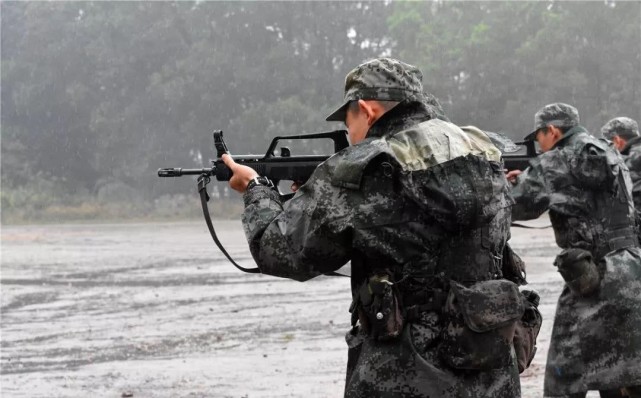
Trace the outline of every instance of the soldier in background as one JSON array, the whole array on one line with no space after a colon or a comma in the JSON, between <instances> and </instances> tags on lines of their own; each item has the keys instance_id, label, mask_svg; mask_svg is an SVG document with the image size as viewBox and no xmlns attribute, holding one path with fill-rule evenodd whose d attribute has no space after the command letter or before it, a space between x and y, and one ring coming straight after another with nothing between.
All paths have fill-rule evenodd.
<instances>
[{"instance_id":1,"label":"soldier in background","mask_svg":"<svg viewBox=\"0 0 641 398\"><path fill-rule=\"evenodd\" d=\"M570 105L555 102L544 107L536 113L534 131L524 139L538 141L542 154L533 160L524 172L509 172L507 178L514 183L512 194L516 203L512 209L513 220L535 219L548 209L558 246L563 249L554 262L566 282L558 302L548 355L544 385L544 396L582 398L588 390L599 390L602 397L641 397L641 254L634 231L634 215L629 174L620 155L604 141L595 138L579 125L578 111Z\"/></svg>"},{"instance_id":2,"label":"soldier in background","mask_svg":"<svg viewBox=\"0 0 641 398\"><path fill-rule=\"evenodd\" d=\"M632 191L635 207L637 211L641 211L641 139L637 122L630 118L626 117L617 117L607 122L601 129L603 137L612 142L622 155L629 170L632 181Z\"/></svg>"},{"instance_id":3,"label":"soldier in background","mask_svg":"<svg viewBox=\"0 0 641 398\"><path fill-rule=\"evenodd\" d=\"M243 222L252 255L263 273L302 281L337 270L351 259L352 329L347 335L348 351L345 397L374 397L511 398L520 396L517 357L527 367L534 351L518 346L515 329L528 304L522 297L515 282L506 279L504 253L509 234L511 201L500 161L501 154L484 133L467 133L445 120L434 99L423 96L422 73L415 67L387 57L360 64L346 76L344 104L326 119L345 122L352 145L325 161L286 204L253 169L236 164L227 154L222 157L233 173L229 186L245 195Z\"/></svg>"}]
</instances>

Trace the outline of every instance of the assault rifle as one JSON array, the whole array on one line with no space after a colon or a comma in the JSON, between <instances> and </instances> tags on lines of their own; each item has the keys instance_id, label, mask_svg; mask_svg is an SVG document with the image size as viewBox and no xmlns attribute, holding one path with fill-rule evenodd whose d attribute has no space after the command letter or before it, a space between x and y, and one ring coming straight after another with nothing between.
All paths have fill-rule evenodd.
<instances>
[{"instance_id":1,"label":"assault rifle","mask_svg":"<svg viewBox=\"0 0 641 398\"><path fill-rule=\"evenodd\" d=\"M517 170L525 170L529 165L529 161L538 155L535 145L535 141L525 141L513 143L517 146L525 147L525 153L517 154L511 154L523 150L518 148L516 151L504 151L502 157L504 162L504 166L508 171Z\"/></svg>"},{"instance_id":2,"label":"assault rifle","mask_svg":"<svg viewBox=\"0 0 641 398\"><path fill-rule=\"evenodd\" d=\"M502 154L502 159L504 163L504 168L509 171L516 170L525 170L529 165L529 161L538 155L534 141L529 141L515 142L503 133L479 130L474 127L467 126L461 128L467 132L481 132L488 136L494 145L499 149Z\"/></svg>"},{"instance_id":3,"label":"assault rifle","mask_svg":"<svg viewBox=\"0 0 641 398\"><path fill-rule=\"evenodd\" d=\"M280 148L280 155L276 154L278 144L282 140L332 139L335 153L349 146L345 129L321 133L275 137L269 146L265 155L247 155L233 156L234 162L253 168L259 175L268 177L277 186L281 180L288 180L305 183L318 165L327 159L329 155L306 155L292 156L289 147L284 146ZM207 178L214 177L219 181L228 181L233 174L221 159L222 155L229 152L223 137L223 132L216 129L213 133L214 144L218 159L211 160L211 167L198 169L168 168L162 168L158 170L158 177L177 177L188 175L206 176Z\"/></svg>"},{"instance_id":4,"label":"assault rifle","mask_svg":"<svg viewBox=\"0 0 641 398\"><path fill-rule=\"evenodd\" d=\"M269 146L265 155L249 155L233 156L234 162L253 168L259 175L268 177L274 184L277 190L279 181L290 180L300 184L306 182L319 164L328 159L330 155L306 155L292 156L290 148L285 146L280 147L280 154L276 154L280 140L332 139L335 153L349 146L345 129L321 133L275 137ZM205 220L215 243L232 264L242 271L252 273L260 272L259 268L245 268L237 264L230 256L219 241L212 224L207 205L210 198L206 188L212 177L219 181L229 181L232 175L231 171L223 162L221 158L223 154L230 153L223 139L223 132L217 129L213 133L214 144L218 158L210 161L212 167L199 169L169 168L162 168L158 170L158 177L178 177L186 175L197 175L198 188ZM293 193L284 194L279 192L282 199L286 200L292 197Z\"/></svg>"}]
</instances>

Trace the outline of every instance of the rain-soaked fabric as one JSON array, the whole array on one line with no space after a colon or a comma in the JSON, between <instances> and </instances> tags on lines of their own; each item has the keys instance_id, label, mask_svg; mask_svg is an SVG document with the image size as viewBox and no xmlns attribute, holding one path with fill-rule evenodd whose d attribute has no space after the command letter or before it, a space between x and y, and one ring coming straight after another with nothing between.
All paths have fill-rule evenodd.
<instances>
[{"instance_id":1,"label":"rain-soaked fabric","mask_svg":"<svg viewBox=\"0 0 641 398\"><path fill-rule=\"evenodd\" d=\"M607 122L601 129L601 133L603 137L609 140L612 140L614 136L618 136L626 140L629 140L639 136L639 130L638 125L636 121L630 118L626 117L617 117Z\"/></svg>"},{"instance_id":2,"label":"rain-soaked fabric","mask_svg":"<svg viewBox=\"0 0 641 398\"><path fill-rule=\"evenodd\" d=\"M632 191L635 207L641 213L641 137L637 137L629 140L621 153L630 172L630 176L632 181Z\"/></svg>"},{"instance_id":3,"label":"rain-soaked fabric","mask_svg":"<svg viewBox=\"0 0 641 398\"><path fill-rule=\"evenodd\" d=\"M253 257L263 273L302 281L336 270L351 260L353 294L372 276L384 273L395 284L404 305L423 309L406 322L401 336L389 341L377 341L356 326L347 336L349 350L345 397L517 397L521 392L513 349L506 362L496 369L456 370L443 361L441 346L447 320L435 297L448 295L451 280L469 289L478 282L502 279L502 254L509 235L511 201L497 150L485 135L468 135L450 123L430 117L430 112L421 101L405 101L388 112L372 126L365 140L338 153L323 163L289 201L281 203L277 194L266 187L258 186L246 192L243 223ZM503 304L501 316L489 310L483 320L491 331L512 319L504 315L522 312L523 301L514 299ZM486 298L488 306L495 306L499 291L490 291Z\"/></svg>"},{"instance_id":4,"label":"rain-soaked fabric","mask_svg":"<svg viewBox=\"0 0 641 398\"><path fill-rule=\"evenodd\" d=\"M533 131L524 138L525 141L534 140L538 130L548 126L567 127L571 127L578 126L580 122L578 110L574 107L570 105L562 103L553 103L547 105L542 108L535 114Z\"/></svg>"},{"instance_id":5,"label":"rain-soaked fabric","mask_svg":"<svg viewBox=\"0 0 641 398\"><path fill-rule=\"evenodd\" d=\"M383 57L374 59L357 66L348 73L345 80L344 101L340 107L326 118L327 121L345 121L346 111L349 102L358 100L403 101L413 98L424 102L432 112L437 111L434 105L440 106L435 98L423 92L422 73L417 67L392 58Z\"/></svg>"},{"instance_id":6,"label":"rain-soaked fabric","mask_svg":"<svg viewBox=\"0 0 641 398\"><path fill-rule=\"evenodd\" d=\"M600 285L597 291L587 297L581 297L565 286L558 302L547 361L544 388L546 397L559 397L591 390L605 390L641 384L641 251L631 236L634 224L634 210L631 198L631 185L628 171L618 153L604 142L591 136L580 126L567 132L554 148L531 161L531 165L519 178L512 191L516 203L513 209L513 218L519 220L535 218L549 209L557 243L563 249L577 248L590 251L600 273Z\"/></svg>"}]
</instances>

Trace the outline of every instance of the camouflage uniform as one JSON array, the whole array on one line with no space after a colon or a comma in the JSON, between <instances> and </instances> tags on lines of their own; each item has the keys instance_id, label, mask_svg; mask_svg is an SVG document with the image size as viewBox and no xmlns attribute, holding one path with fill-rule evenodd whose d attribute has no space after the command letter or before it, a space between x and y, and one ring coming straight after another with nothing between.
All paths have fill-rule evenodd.
<instances>
[{"instance_id":1,"label":"camouflage uniform","mask_svg":"<svg viewBox=\"0 0 641 398\"><path fill-rule=\"evenodd\" d=\"M407 321L398 338L378 342L357 325L346 336L349 349L345 397L520 397L520 385L513 350L508 351L507 363L489 370L465 370L451 368L442 354L443 331L448 325L443 314L444 297L448 297L453 280L459 289L478 281L503 281L501 257L509 233L511 201L499 161L500 153L484 134L467 134L451 123L431 117L434 111L425 105L418 69L401 63L404 86L415 86L417 90L406 90L401 97L389 97L390 89L372 98L401 99L400 104L384 114L370 129L365 140L338 153L319 166L309 180L284 204L269 187L257 186L245 192L243 223L253 257L263 273L303 281L338 269L350 260L352 265L352 290L355 296L368 278L384 270L395 284L407 313ZM350 85L366 80L368 66L398 68L397 61L383 59L364 64L348 75L346 95L359 96L362 91L349 92ZM489 315L502 321L501 312L522 312L517 302L496 303L496 311ZM348 101L333 116L340 118ZM369 85L383 84L380 80Z\"/></svg>"},{"instance_id":2,"label":"camouflage uniform","mask_svg":"<svg viewBox=\"0 0 641 398\"><path fill-rule=\"evenodd\" d=\"M635 207L637 211L641 211L641 139L637 122L632 119L625 117L619 117L611 120L602 127L601 132L606 139L611 140L615 134L627 140L625 147L620 151L629 170L632 181L632 191Z\"/></svg>"},{"instance_id":3,"label":"camouflage uniform","mask_svg":"<svg viewBox=\"0 0 641 398\"><path fill-rule=\"evenodd\" d=\"M548 209L558 246L563 249L555 262L561 272L564 261L578 252L592 258L598 273L596 291L584 297L572 291L571 284L582 279L567 282L559 298L547 361L544 388L545 396L555 397L576 394L580 396L587 390L606 390L641 384L641 252L634 237L634 209L632 204L629 173L620 156L605 141L596 139L578 124L578 114L574 108L564 104L552 104L543 108L536 116L536 129L549 125L570 127L552 149L531 161L531 166L522 173L512 191L515 203L512 214L514 220L534 219Z\"/></svg>"}]
</instances>

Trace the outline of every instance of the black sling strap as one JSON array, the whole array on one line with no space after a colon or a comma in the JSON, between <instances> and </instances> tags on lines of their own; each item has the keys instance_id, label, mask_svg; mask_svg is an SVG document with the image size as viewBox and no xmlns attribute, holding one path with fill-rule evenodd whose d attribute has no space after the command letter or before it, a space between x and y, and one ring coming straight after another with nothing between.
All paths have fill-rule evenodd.
<instances>
[{"instance_id":1,"label":"black sling strap","mask_svg":"<svg viewBox=\"0 0 641 398\"><path fill-rule=\"evenodd\" d=\"M552 227L551 225L544 226L540 227L530 226L527 225L514 222L512 222L510 226L515 227L527 229L546 229Z\"/></svg>"},{"instance_id":2,"label":"black sling strap","mask_svg":"<svg viewBox=\"0 0 641 398\"><path fill-rule=\"evenodd\" d=\"M198 188L201 200L201 203L205 220L211 235L216 245L232 264L241 271L248 273L259 273L261 272L259 268L246 268L241 266L234 261L222 245L217 236L212 223L209 212L207 203L210 197L207 192L206 187L210 180L209 176L205 175L201 175L198 179Z\"/></svg>"},{"instance_id":3,"label":"black sling strap","mask_svg":"<svg viewBox=\"0 0 641 398\"><path fill-rule=\"evenodd\" d=\"M206 187L210 181L210 177L204 173L198 179L198 189L201 200L201 204L205 220L211 235L216 245L231 263L238 269L247 273L262 273L258 267L254 268L246 268L241 266L234 261L225 249L217 237L209 212L207 204L210 198L207 192ZM331 272L323 274L327 276L335 276L348 277L350 276L334 272Z\"/></svg>"}]
</instances>

